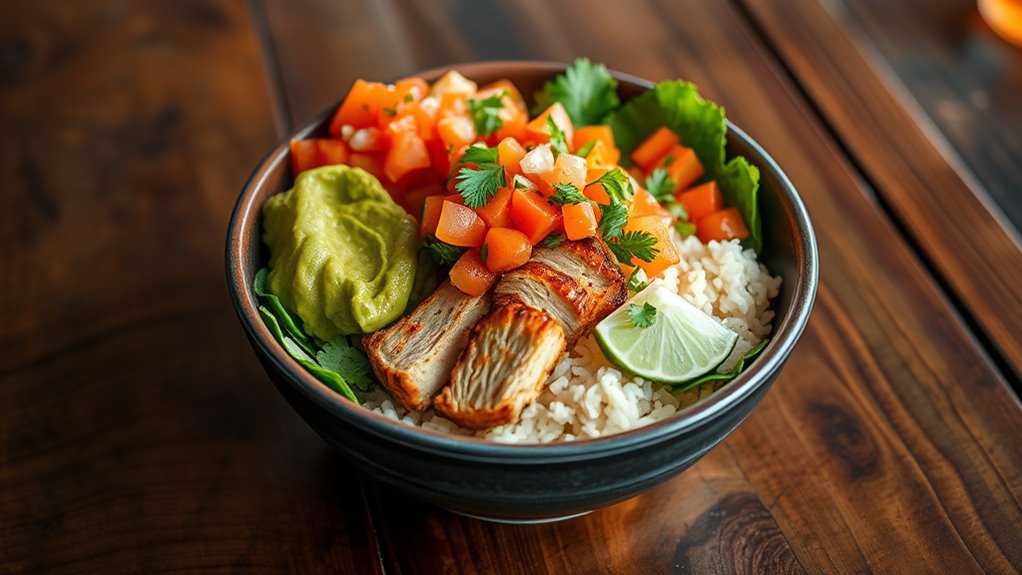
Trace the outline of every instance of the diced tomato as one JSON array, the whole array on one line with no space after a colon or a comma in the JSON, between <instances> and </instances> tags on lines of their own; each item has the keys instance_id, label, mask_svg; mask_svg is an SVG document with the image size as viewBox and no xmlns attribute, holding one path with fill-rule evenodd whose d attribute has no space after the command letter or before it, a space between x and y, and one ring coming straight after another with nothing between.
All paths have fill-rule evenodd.
<instances>
[{"instance_id":1,"label":"diced tomato","mask_svg":"<svg viewBox=\"0 0 1022 575\"><path fill-rule=\"evenodd\" d=\"M637 231L650 233L657 239L656 247L659 251L651 262L645 262L638 258L632 258L632 265L643 269L649 279L658 277L669 267L680 261L680 256L672 240L669 228L665 222L658 216L644 216L630 219L624 228L625 232Z\"/></svg>"},{"instance_id":2,"label":"diced tomato","mask_svg":"<svg viewBox=\"0 0 1022 575\"><path fill-rule=\"evenodd\" d=\"M530 242L534 245L544 238L560 224L561 216L560 210L551 205L540 195L532 191L517 189L513 191L511 203L511 218L516 228L527 236Z\"/></svg>"},{"instance_id":3,"label":"diced tomato","mask_svg":"<svg viewBox=\"0 0 1022 575\"><path fill-rule=\"evenodd\" d=\"M357 129L354 133L348 140L348 144L352 151L361 152L378 152L385 151L389 145L389 138L387 134L375 126L373 127L363 128Z\"/></svg>"},{"instance_id":4,"label":"diced tomato","mask_svg":"<svg viewBox=\"0 0 1022 575\"><path fill-rule=\"evenodd\" d=\"M676 199L687 211L690 221L697 222L702 218L723 208L723 200L716 181L710 181L677 194Z\"/></svg>"},{"instance_id":5,"label":"diced tomato","mask_svg":"<svg viewBox=\"0 0 1022 575\"><path fill-rule=\"evenodd\" d=\"M498 112L498 116L502 119L502 126L492 135L495 141L499 141L509 137L521 141L525 139L527 135L528 114L515 108L507 106Z\"/></svg>"},{"instance_id":6,"label":"diced tomato","mask_svg":"<svg viewBox=\"0 0 1022 575\"><path fill-rule=\"evenodd\" d=\"M381 118L389 117L391 121L383 123L383 127L384 133L392 137L396 134L402 132L411 132L417 135L419 134L417 123L414 115L408 114L389 116L385 114L381 114Z\"/></svg>"},{"instance_id":7,"label":"diced tomato","mask_svg":"<svg viewBox=\"0 0 1022 575\"><path fill-rule=\"evenodd\" d=\"M429 86L427 82L421 78L415 77L411 77L400 80L395 83L395 90L400 101L404 101L417 102L423 99L429 93Z\"/></svg>"},{"instance_id":8,"label":"diced tomato","mask_svg":"<svg viewBox=\"0 0 1022 575\"><path fill-rule=\"evenodd\" d=\"M670 221L674 219L672 215L659 203L653 195L643 188L639 188L635 193L633 197L630 213L630 217L637 217L654 215Z\"/></svg>"},{"instance_id":9,"label":"diced tomato","mask_svg":"<svg viewBox=\"0 0 1022 575\"><path fill-rule=\"evenodd\" d=\"M480 251L476 249L472 249L465 252L452 267L449 274L451 283L465 294L472 296L478 296L489 290L497 278L497 274L491 272L481 260Z\"/></svg>"},{"instance_id":10,"label":"diced tomato","mask_svg":"<svg viewBox=\"0 0 1022 575\"><path fill-rule=\"evenodd\" d=\"M419 136L413 131L404 131L396 134L392 139L392 145L387 153L384 168L385 173L391 181L395 182L410 171L430 166L429 154L425 144Z\"/></svg>"},{"instance_id":11,"label":"diced tomato","mask_svg":"<svg viewBox=\"0 0 1022 575\"><path fill-rule=\"evenodd\" d=\"M435 235L439 240L452 245L463 247L482 247L486 232L486 224L471 208L446 200L443 204Z\"/></svg>"},{"instance_id":12,"label":"diced tomato","mask_svg":"<svg viewBox=\"0 0 1022 575\"><path fill-rule=\"evenodd\" d=\"M421 219L420 231L422 236L435 236L442 210L445 196L439 195L425 197Z\"/></svg>"},{"instance_id":13,"label":"diced tomato","mask_svg":"<svg viewBox=\"0 0 1022 575\"><path fill-rule=\"evenodd\" d=\"M607 125L592 125L576 128L573 137L573 145L574 149L578 149L590 141L599 141L604 143L604 145L610 148L616 148L612 129Z\"/></svg>"},{"instance_id":14,"label":"diced tomato","mask_svg":"<svg viewBox=\"0 0 1022 575\"><path fill-rule=\"evenodd\" d=\"M585 159L571 154L561 153L555 161L553 170L546 173L540 174L540 178L547 183L552 193L554 184L573 184L579 191L585 187L588 167Z\"/></svg>"},{"instance_id":15,"label":"diced tomato","mask_svg":"<svg viewBox=\"0 0 1022 575\"><path fill-rule=\"evenodd\" d=\"M515 229L500 227L493 227L487 233L485 241L486 257L485 264L491 272L505 272L519 267L528 261L532 252L532 244L525 234Z\"/></svg>"},{"instance_id":16,"label":"diced tomato","mask_svg":"<svg viewBox=\"0 0 1022 575\"><path fill-rule=\"evenodd\" d=\"M341 128L345 125L350 125L357 129L376 125L376 113L378 109L374 109L371 105L374 92L383 88L382 84L365 81L361 79L357 79L331 120L329 131L332 136L340 138Z\"/></svg>"},{"instance_id":17,"label":"diced tomato","mask_svg":"<svg viewBox=\"0 0 1022 575\"><path fill-rule=\"evenodd\" d=\"M348 161L349 152L347 146L343 141L332 139L318 139L298 140L294 139L289 142L292 171L295 176L306 170L325 165L343 164Z\"/></svg>"},{"instance_id":18,"label":"diced tomato","mask_svg":"<svg viewBox=\"0 0 1022 575\"><path fill-rule=\"evenodd\" d=\"M749 232L739 211L734 207L729 207L708 215L696 222L696 236L704 243L714 240L722 241L733 239L744 239L749 236Z\"/></svg>"},{"instance_id":19,"label":"diced tomato","mask_svg":"<svg viewBox=\"0 0 1022 575\"><path fill-rule=\"evenodd\" d=\"M368 172L378 179L382 180L385 176L384 165L384 155L380 153L370 153L352 152L349 156L348 163L350 166L360 168Z\"/></svg>"},{"instance_id":20,"label":"diced tomato","mask_svg":"<svg viewBox=\"0 0 1022 575\"><path fill-rule=\"evenodd\" d=\"M586 186L583 192L584 195L598 204L608 205L611 201L610 198L602 184L594 184ZM613 166L595 166L588 169L586 178L586 182L594 182L612 170Z\"/></svg>"},{"instance_id":21,"label":"diced tomato","mask_svg":"<svg viewBox=\"0 0 1022 575\"><path fill-rule=\"evenodd\" d=\"M513 194L511 187L503 187L498 189L497 193L488 203L481 207L476 209L476 211L486 224L492 228L498 227L505 228L513 225L511 218L510 205Z\"/></svg>"},{"instance_id":22,"label":"diced tomato","mask_svg":"<svg viewBox=\"0 0 1022 575\"><path fill-rule=\"evenodd\" d=\"M650 173L657 168L667 170L669 179L675 183L675 192L686 189L703 175L704 171L702 164L692 149L677 144L655 164Z\"/></svg>"},{"instance_id":23,"label":"diced tomato","mask_svg":"<svg viewBox=\"0 0 1022 575\"><path fill-rule=\"evenodd\" d=\"M593 147L585 157L589 166L610 165L617 165L620 160L620 151L616 148L609 147L602 141L596 140Z\"/></svg>"},{"instance_id":24,"label":"diced tomato","mask_svg":"<svg viewBox=\"0 0 1022 575\"><path fill-rule=\"evenodd\" d=\"M476 136L475 128L472 120L466 117L460 116L452 116L450 117L444 117L437 122L437 128L439 136L445 146L454 147L455 149L472 144L475 140Z\"/></svg>"},{"instance_id":25,"label":"diced tomato","mask_svg":"<svg viewBox=\"0 0 1022 575\"><path fill-rule=\"evenodd\" d=\"M439 99L440 103L438 113L440 118L453 117L464 117L468 115L467 98L464 94L458 93L445 93Z\"/></svg>"},{"instance_id":26,"label":"diced tomato","mask_svg":"<svg viewBox=\"0 0 1022 575\"><path fill-rule=\"evenodd\" d=\"M680 138L672 131L666 127L661 127L648 137L633 151L631 156L634 163L646 170L651 172L651 166L666 155L673 147L680 144Z\"/></svg>"},{"instance_id":27,"label":"diced tomato","mask_svg":"<svg viewBox=\"0 0 1022 575\"><path fill-rule=\"evenodd\" d=\"M636 180L640 182L644 182L647 176L647 175L643 169L637 166L632 166L625 171Z\"/></svg>"},{"instance_id":28,"label":"diced tomato","mask_svg":"<svg viewBox=\"0 0 1022 575\"><path fill-rule=\"evenodd\" d=\"M526 154L524 147L515 138L509 137L501 140L497 147L498 151L498 164L504 166L508 179L512 179L514 175L521 173L520 163Z\"/></svg>"},{"instance_id":29,"label":"diced tomato","mask_svg":"<svg viewBox=\"0 0 1022 575\"><path fill-rule=\"evenodd\" d=\"M574 128L569 116L560 102L556 102L527 124L528 137L532 140L538 143L545 143L550 141L550 129L547 123L547 117L552 117L555 124L564 132L566 143L570 148L573 142Z\"/></svg>"},{"instance_id":30,"label":"diced tomato","mask_svg":"<svg viewBox=\"0 0 1022 575\"><path fill-rule=\"evenodd\" d=\"M569 240L578 240L596 235L597 225L597 221L594 204L591 202L582 202L575 204L567 204L562 207L564 229L566 235Z\"/></svg>"}]
</instances>

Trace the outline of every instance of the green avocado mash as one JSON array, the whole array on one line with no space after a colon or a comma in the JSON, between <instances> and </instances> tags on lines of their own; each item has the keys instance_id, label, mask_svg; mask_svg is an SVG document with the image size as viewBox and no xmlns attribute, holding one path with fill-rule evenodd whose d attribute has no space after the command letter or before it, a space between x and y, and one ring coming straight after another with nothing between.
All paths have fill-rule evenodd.
<instances>
[{"instance_id":1,"label":"green avocado mash","mask_svg":"<svg viewBox=\"0 0 1022 575\"><path fill-rule=\"evenodd\" d=\"M268 289L280 298L286 308L301 317L307 332L322 340L329 340L338 335L368 333L383 327L400 316L406 308L416 275L416 259L419 239L415 220L395 203L376 178L361 169L344 166L328 166L302 172L293 189L271 197L264 207L264 240L270 250L270 272L267 279Z\"/></svg>"}]
</instances>

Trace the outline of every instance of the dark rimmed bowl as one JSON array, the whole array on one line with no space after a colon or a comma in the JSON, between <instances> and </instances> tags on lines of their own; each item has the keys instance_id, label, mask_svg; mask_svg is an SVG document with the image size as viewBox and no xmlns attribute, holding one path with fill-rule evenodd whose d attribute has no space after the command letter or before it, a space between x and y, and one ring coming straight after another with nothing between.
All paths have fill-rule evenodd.
<instances>
[{"instance_id":1,"label":"dark rimmed bowl","mask_svg":"<svg viewBox=\"0 0 1022 575\"><path fill-rule=\"evenodd\" d=\"M231 219L227 244L227 274L234 305L253 348L276 387L308 424L366 474L429 502L466 515L506 522L534 522L569 517L630 498L682 472L730 434L763 398L777 376L805 326L813 304L818 280L817 248L811 223L798 193L771 157L751 138L729 123L727 140L728 156L742 155L759 168L761 174L760 207L765 246L759 258L774 274L784 277L780 294L773 303L776 315L772 340L750 368L709 398L668 419L632 431L601 438L549 445L506 445L409 427L349 402L309 374L280 347L261 320L252 287L253 277L268 258L261 240L261 207L270 196L291 187L287 140L275 147L254 171L242 190ZM481 62L434 69L417 74L429 81L454 68L481 84L509 77L526 94L531 94L565 67L558 64L530 62ZM335 104L298 129L291 137L302 138L324 135ZM652 87L653 83L615 72L623 101Z\"/></svg>"}]
</instances>

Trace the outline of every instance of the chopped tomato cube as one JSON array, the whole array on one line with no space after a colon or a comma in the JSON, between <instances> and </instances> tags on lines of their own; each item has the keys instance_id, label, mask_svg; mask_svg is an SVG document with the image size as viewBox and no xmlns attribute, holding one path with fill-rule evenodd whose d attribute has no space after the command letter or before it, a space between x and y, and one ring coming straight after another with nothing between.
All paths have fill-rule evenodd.
<instances>
[{"instance_id":1,"label":"chopped tomato cube","mask_svg":"<svg viewBox=\"0 0 1022 575\"><path fill-rule=\"evenodd\" d=\"M489 270L482 261L479 250L473 249L465 252L452 267L449 275L451 283L465 294L472 296L477 296L487 292L496 280L497 275Z\"/></svg>"},{"instance_id":2,"label":"chopped tomato cube","mask_svg":"<svg viewBox=\"0 0 1022 575\"><path fill-rule=\"evenodd\" d=\"M690 186L704 174L703 166L692 149L679 145L675 145L649 170L650 174L654 169L663 169L667 171L669 179L675 183L675 192L686 189Z\"/></svg>"},{"instance_id":3,"label":"chopped tomato cube","mask_svg":"<svg viewBox=\"0 0 1022 575\"><path fill-rule=\"evenodd\" d=\"M643 269L649 279L658 277L669 267L680 261L680 255L672 240L669 228L665 222L658 216L642 216L635 218L631 218L624 228L625 232L637 231L649 233L655 237L657 241L655 246L658 252L651 262L646 262L636 257L632 258L632 265Z\"/></svg>"},{"instance_id":4,"label":"chopped tomato cube","mask_svg":"<svg viewBox=\"0 0 1022 575\"><path fill-rule=\"evenodd\" d=\"M552 171L540 175L540 178L548 184L552 192L552 187L556 184L572 184L580 191L585 187L588 167L585 159L571 154L562 153L556 159Z\"/></svg>"},{"instance_id":5,"label":"chopped tomato cube","mask_svg":"<svg viewBox=\"0 0 1022 575\"><path fill-rule=\"evenodd\" d=\"M488 226L493 227L509 227L513 225L511 218L510 205L513 194L511 187L503 187L498 190L496 195L490 199L488 203L481 207L475 210Z\"/></svg>"},{"instance_id":6,"label":"chopped tomato cube","mask_svg":"<svg viewBox=\"0 0 1022 575\"><path fill-rule=\"evenodd\" d=\"M498 149L498 163L505 167L508 179L512 179L515 174L520 174L521 170L520 163L526 154L524 147L515 138L509 137L501 140L497 147Z\"/></svg>"},{"instance_id":7,"label":"chopped tomato cube","mask_svg":"<svg viewBox=\"0 0 1022 575\"><path fill-rule=\"evenodd\" d=\"M435 235L439 240L452 245L463 247L482 247L486 232L486 224L472 208L450 201L445 201L443 204Z\"/></svg>"},{"instance_id":8,"label":"chopped tomato cube","mask_svg":"<svg viewBox=\"0 0 1022 575\"><path fill-rule=\"evenodd\" d=\"M424 142L414 131L404 131L395 135L392 140L392 145L386 155L384 167L385 174L394 183L412 170L430 167L430 161L428 151Z\"/></svg>"},{"instance_id":9,"label":"chopped tomato cube","mask_svg":"<svg viewBox=\"0 0 1022 575\"><path fill-rule=\"evenodd\" d=\"M697 222L702 218L723 208L723 200L716 181L710 181L677 194L676 199L687 211L690 221Z\"/></svg>"},{"instance_id":10,"label":"chopped tomato cube","mask_svg":"<svg viewBox=\"0 0 1022 575\"><path fill-rule=\"evenodd\" d=\"M325 165L343 164L348 161L349 152L347 146L343 141L332 139L314 139L302 140L292 139L290 143L290 156L293 175L297 175L306 170Z\"/></svg>"},{"instance_id":11,"label":"chopped tomato cube","mask_svg":"<svg viewBox=\"0 0 1022 575\"><path fill-rule=\"evenodd\" d=\"M513 193L511 203L511 218L516 228L527 236L530 242L534 245L540 241L557 228L562 217L560 211L549 204L540 194L527 190L515 189Z\"/></svg>"},{"instance_id":12,"label":"chopped tomato cube","mask_svg":"<svg viewBox=\"0 0 1022 575\"><path fill-rule=\"evenodd\" d=\"M721 241L735 239L745 239L750 235L741 215L737 208L729 207L708 215L696 222L696 236L704 243L714 240Z\"/></svg>"},{"instance_id":13,"label":"chopped tomato cube","mask_svg":"<svg viewBox=\"0 0 1022 575\"><path fill-rule=\"evenodd\" d=\"M485 241L486 258L484 263L491 272L505 272L519 267L528 261L532 252L532 244L525 234L515 229L500 227L495 227L488 230Z\"/></svg>"},{"instance_id":14,"label":"chopped tomato cube","mask_svg":"<svg viewBox=\"0 0 1022 575\"><path fill-rule=\"evenodd\" d=\"M562 208L564 228L565 234L569 240L578 240L596 235L597 225L597 221L594 204L591 202L580 202L582 203L564 205Z\"/></svg>"},{"instance_id":15,"label":"chopped tomato cube","mask_svg":"<svg viewBox=\"0 0 1022 575\"><path fill-rule=\"evenodd\" d=\"M439 136L445 146L456 148L469 145L475 141L476 135L475 128L472 120L463 116L451 116L449 117L444 117L437 122L437 128Z\"/></svg>"},{"instance_id":16,"label":"chopped tomato cube","mask_svg":"<svg viewBox=\"0 0 1022 575\"><path fill-rule=\"evenodd\" d=\"M538 143L545 143L550 141L550 129L547 122L547 118L551 117L556 125L564 132L566 143L570 148L572 146L574 131L573 125L569 117L562 104L556 102L527 124L528 137L532 140Z\"/></svg>"},{"instance_id":17,"label":"chopped tomato cube","mask_svg":"<svg viewBox=\"0 0 1022 575\"><path fill-rule=\"evenodd\" d=\"M651 171L651 166L666 155L673 147L680 144L680 138L672 131L666 127L661 127L648 137L633 151L631 156L633 161L638 165L647 171Z\"/></svg>"}]
</instances>

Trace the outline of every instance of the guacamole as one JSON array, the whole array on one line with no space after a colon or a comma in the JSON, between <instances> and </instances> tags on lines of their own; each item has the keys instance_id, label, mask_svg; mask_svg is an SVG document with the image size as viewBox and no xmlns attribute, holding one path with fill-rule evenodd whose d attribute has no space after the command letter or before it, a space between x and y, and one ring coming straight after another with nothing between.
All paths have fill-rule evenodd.
<instances>
[{"instance_id":1,"label":"guacamole","mask_svg":"<svg viewBox=\"0 0 1022 575\"><path fill-rule=\"evenodd\" d=\"M377 179L361 169L344 166L327 166L303 172L297 179L293 189L270 197L263 209L265 242L270 250L270 272L267 279L268 289L282 300L284 306L302 319L307 332L323 340L329 340L338 335L369 333L383 327L400 316L406 308L416 275L416 253L420 242L415 220L393 201Z\"/></svg>"}]
</instances>

